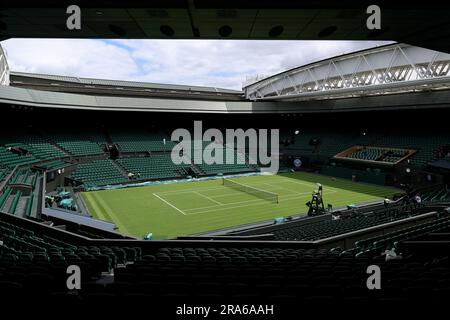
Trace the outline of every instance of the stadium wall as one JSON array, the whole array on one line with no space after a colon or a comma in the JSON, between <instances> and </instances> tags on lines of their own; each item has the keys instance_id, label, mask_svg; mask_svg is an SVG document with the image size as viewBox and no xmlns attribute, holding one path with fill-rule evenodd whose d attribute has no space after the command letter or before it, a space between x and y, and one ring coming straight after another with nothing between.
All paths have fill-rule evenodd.
<instances>
[{"instance_id":1,"label":"stadium wall","mask_svg":"<svg viewBox=\"0 0 450 320\"><path fill-rule=\"evenodd\" d=\"M359 182L363 182L381 185L386 185L386 174L382 172L376 173L378 172L371 172L360 170L358 170L346 167L336 166L323 166L321 173L327 175L347 179L354 180Z\"/></svg>"},{"instance_id":2,"label":"stadium wall","mask_svg":"<svg viewBox=\"0 0 450 320\"><path fill-rule=\"evenodd\" d=\"M176 112L197 113L219 113L242 114L275 113L310 113L387 110L442 108L450 106L450 90L445 90L428 93L419 92L415 93L395 94L379 96L369 96L354 98L287 102L273 101L269 102L231 101L216 101L184 99L140 98L91 95L43 91L6 86L0 86L0 103L47 108L116 111Z\"/></svg>"}]
</instances>

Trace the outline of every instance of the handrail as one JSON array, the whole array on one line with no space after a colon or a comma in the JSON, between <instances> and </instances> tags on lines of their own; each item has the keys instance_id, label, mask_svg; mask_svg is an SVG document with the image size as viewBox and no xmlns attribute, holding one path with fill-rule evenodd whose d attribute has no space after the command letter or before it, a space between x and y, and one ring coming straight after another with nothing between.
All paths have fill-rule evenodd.
<instances>
[{"instance_id":1,"label":"handrail","mask_svg":"<svg viewBox=\"0 0 450 320\"><path fill-rule=\"evenodd\" d=\"M8 184L10 179L14 176L19 167L19 165L16 165L13 169L7 176L0 184L0 195L7 184Z\"/></svg>"}]
</instances>

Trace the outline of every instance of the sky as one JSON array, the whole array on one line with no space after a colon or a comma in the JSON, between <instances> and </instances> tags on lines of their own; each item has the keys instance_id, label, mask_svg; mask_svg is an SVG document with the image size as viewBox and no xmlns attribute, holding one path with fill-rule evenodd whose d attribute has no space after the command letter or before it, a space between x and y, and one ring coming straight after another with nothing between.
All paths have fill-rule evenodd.
<instances>
[{"instance_id":1,"label":"sky","mask_svg":"<svg viewBox=\"0 0 450 320\"><path fill-rule=\"evenodd\" d=\"M385 41L307 41L229 40L124 40L78 39L10 39L1 43L7 54L7 58L11 71L17 71L94 78L175 84L180 84L210 86L240 90L247 76L270 75L312 62L342 54L390 43Z\"/></svg>"}]
</instances>

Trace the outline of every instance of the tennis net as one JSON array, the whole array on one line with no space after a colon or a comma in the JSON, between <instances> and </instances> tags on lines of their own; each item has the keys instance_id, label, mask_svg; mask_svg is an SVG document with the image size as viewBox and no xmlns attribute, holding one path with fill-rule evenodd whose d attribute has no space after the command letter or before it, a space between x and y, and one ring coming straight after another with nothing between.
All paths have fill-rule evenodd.
<instances>
[{"instance_id":1,"label":"tennis net","mask_svg":"<svg viewBox=\"0 0 450 320\"><path fill-rule=\"evenodd\" d=\"M232 180L226 178L222 178L222 184L225 186L244 192L255 196L262 199L272 202L277 203L279 202L278 195L278 194L268 191L256 188L248 185L242 184Z\"/></svg>"}]
</instances>

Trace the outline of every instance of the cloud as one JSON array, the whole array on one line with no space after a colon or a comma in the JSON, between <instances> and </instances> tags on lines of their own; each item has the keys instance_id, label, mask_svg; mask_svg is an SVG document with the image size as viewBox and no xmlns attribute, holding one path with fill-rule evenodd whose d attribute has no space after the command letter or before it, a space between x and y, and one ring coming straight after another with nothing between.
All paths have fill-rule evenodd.
<instances>
[{"instance_id":1,"label":"cloud","mask_svg":"<svg viewBox=\"0 0 450 320\"><path fill-rule=\"evenodd\" d=\"M126 78L138 74L139 68L127 50L113 44L104 41L92 40L38 39L15 39L5 41L2 45L6 48L8 56L8 60L11 70L18 71L51 74L87 77L112 78Z\"/></svg>"},{"instance_id":2,"label":"cloud","mask_svg":"<svg viewBox=\"0 0 450 320\"><path fill-rule=\"evenodd\" d=\"M264 41L224 40L116 40L56 39L13 39L2 42L2 46L7 50L10 67L13 71L18 71L97 78L195 85L213 86L240 90L242 82L249 76L259 74L270 75L298 66L337 55L388 43L373 41Z\"/></svg>"}]
</instances>

